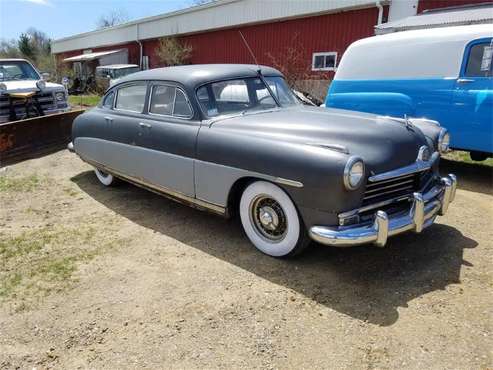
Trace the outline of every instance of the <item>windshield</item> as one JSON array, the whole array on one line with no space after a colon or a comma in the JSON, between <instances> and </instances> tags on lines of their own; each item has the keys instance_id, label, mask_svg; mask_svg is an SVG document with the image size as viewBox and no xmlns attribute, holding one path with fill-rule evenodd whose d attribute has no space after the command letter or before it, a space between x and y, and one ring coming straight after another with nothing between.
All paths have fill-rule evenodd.
<instances>
[{"instance_id":1,"label":"windshield","mask_svg":"<svg viewBox=\"0 0 493 370\"><path fill-rule=\"evenodd\" d=\"M227 114L244 113L251 110L268 110L279 107L278 106L260 77L255 77L214 82L200 87L197 91L197 97L203 111L208 117L213 117ZM264 77L270 88L282 107L290 106L299 104L297 100L282 77Z\"/></svg>"},{"instance_id":2,"label":"windshield","mask_svg":"<svg viewBox=\"0 0 493 370\"><path fill-rule=\"evenodd\" d=\"M129 74L134 73L139 71L139 67L131 67L127 68L122 68L114 70L113 73L112 78L120 78Z\"/></svg>"},{"instance_id":3,"label":"windshield","mask_svg":"<svg viewBox=\"0 0 493 370\"><path fill-rule=\"evenodd\" d=\"M108 77L108 76L112 79L120 78L132 73L138 72L139 71L139 67L137 65L136 67L118 68L113 69L109 68L97 68L96 71L96 76L99 77Z\"/></svg>"},{"instance_id":4,"label":"windshield","mask_svg":"<svg viewBox=\"0 0 493 370\"><path fill-rule=\"evenodd\" d=\"M0 61L0 81L19 80L38 80L41 78L36 71L28 62L24 61Z\"/></svg>"}]
</instances>

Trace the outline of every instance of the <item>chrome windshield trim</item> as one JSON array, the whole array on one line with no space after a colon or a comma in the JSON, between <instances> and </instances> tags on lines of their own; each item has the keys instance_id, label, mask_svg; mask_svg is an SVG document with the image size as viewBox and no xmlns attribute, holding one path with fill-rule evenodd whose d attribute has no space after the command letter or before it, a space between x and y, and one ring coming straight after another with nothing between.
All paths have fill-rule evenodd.
<instances>
[{"instance_id":1,"label":"chrome windshield trim","mask_svg":"<svg viewBox=\"0 0 493 370\"><path fill-rule=\"evenodd\" d=\"M410 165L403 167L390 171L372 176L368 178L368 182L376 182L407 175L415 173L424 171L430 169L437 160L438 160L439 156L439 152L434 152L431 157L429 161L424 161L418 160L414 163Z\"/></svg>"}]
</instances>

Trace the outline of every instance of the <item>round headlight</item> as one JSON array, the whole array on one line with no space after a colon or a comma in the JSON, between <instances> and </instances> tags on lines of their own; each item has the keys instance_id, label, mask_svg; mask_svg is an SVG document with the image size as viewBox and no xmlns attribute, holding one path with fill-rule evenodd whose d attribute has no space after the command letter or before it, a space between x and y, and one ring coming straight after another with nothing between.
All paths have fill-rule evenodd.
<instances>
[{"instance_id":1,"label":"round headlight","mask_svg":"<svg viewBox=\"0 0 493 370\"><path fill-rule=\"evenodd\" d=\"M55 95L56 101L61 102L65 101L65 93L63 92L57 92Z\"/></svg>"},{"instance_id":2,"label":"round headlight","mask_svg":"<svg viewBox=\"0 0 493 370\"><path fill-rule=\"evenodd\" d=\"M2 83L0 83L0 91L4 91L8 89L7 88L6 84Z\"/></svg>"},{"instance_id":3,"label":"round headlight","mask_svg":"<svg viewBox=\"0 0 493 370\"><path fill-rule=\"evenodd\" d=\"M450 149L450 135L446 129L442 129L440 132L438 142L438 149L441 154L447 153Z\"/></svg>"},{"instance_id":4,"label":"round headlight","mask_svg":"<svg viewBox=\"0 0 493 370\"><path fill-rule=\"evenodd\" d=\"M36 85L38 89L43 90L44 90L46 86L46 82L42 80L40 80L36 82Z\"/></svg>"},{"instance_id":5,"label":"round headlight","mask_svg":"<svg viewBox=\"0 0 493 370\"><path fill-rule=\"evenodd\" d=\"M359 187L362 182L364 175L365 170L363 161L357 157L350 157L348 161L344 170L344 181L345 187L349 190L354 190Z\"/></svg>"}]
</instances>

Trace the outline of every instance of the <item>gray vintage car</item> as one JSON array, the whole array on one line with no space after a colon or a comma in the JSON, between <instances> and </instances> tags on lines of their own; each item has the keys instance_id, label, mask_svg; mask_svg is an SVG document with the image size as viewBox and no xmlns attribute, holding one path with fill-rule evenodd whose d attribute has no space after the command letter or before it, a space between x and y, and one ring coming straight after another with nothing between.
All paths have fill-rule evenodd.
<instances>
[{"instance_id":1,"label":"gray vintage car","mask_svg":"<svg viewBox=\"0 0 493 370\"><path fill-rule=\"evenodd\" d=\"M349 111L302 106L295 98L279 71L272 68L247 65L195 65L156 69L136 73L124 78L106 92L99 106L81 115L75 120L69 149L95 167L96 176L103 185L110 186L119 178L196 207L228 217L238 212L247 236L258 249L269 255L279 257L297 254L305 248L311 239L326 245L343 246L372 243L383 248L389 236L412 230L418 233L433 223L437 215L443 215L454 198L456 187L456 176L440 177L438 173L440 154L448 150L449 134L435 122L422 119L399 119Z\"/></svg>"}]
</instances>

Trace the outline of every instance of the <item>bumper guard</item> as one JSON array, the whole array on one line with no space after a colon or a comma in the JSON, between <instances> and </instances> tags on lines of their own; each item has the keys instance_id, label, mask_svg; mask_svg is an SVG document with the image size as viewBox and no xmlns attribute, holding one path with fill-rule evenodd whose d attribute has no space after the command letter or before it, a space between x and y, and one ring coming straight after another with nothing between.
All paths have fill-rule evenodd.
<instances>
[{"instance_id":1,"label":"bumper guard","mask_svg":"<svg viewBox=\"0 0 493 370\"><path fill-rule=\"evenodd\" d=\"M309 229L309 234L312 239L322 244L341 247L370 243L374 243L377 247L384 247L389 236L395 235L411 230L418 233L433 223L437 215L444 215L447 211L450 203L454 200L457 186L457 180L455 175L451 174L440 179L440 182L424 194L417 192L413 193L411 207L408 213L389 217L387 213L379 209L375 215L375 219L374 224L356 225L340 227L315 226Z\"/></svg>"}]
</instances>

